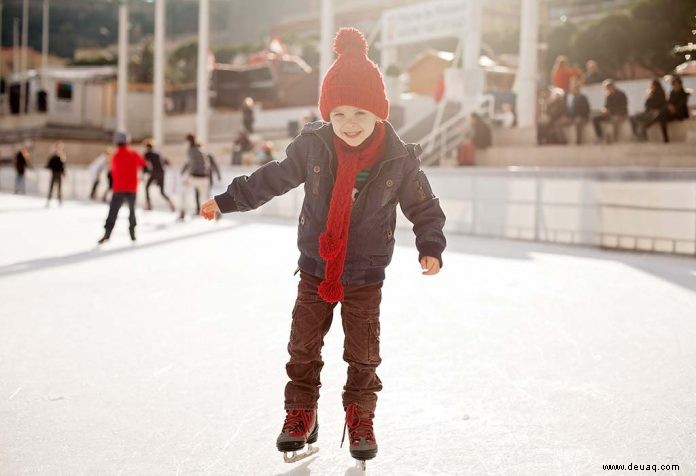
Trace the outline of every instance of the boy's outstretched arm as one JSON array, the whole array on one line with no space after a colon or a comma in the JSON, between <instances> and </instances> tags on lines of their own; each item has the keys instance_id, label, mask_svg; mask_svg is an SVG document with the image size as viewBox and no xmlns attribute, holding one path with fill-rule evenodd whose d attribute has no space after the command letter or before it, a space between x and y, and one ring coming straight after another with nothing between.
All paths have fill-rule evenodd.
<instances>
[{"instance_id":1,"label":"boy's outstretched arm","mask_svg":"<svg viewBox=\"0 0 696 476\"><path fill-rule=\"evenodd\" d=\"M420 168L420 160L409 155L406 173L399 192L399 203L404 214L413 224L413 230L416 237L416 244L419 254L418 259L424 275L432 275L437 274L442 266L442 254L446 246L446 241L443 231L445 216L439 204L439 200L435 197L424 173Z\"/></svg>"},{"instance_id":2,"label":"boy's outstretched arm","mask_svg":"<svg viewBox=\"0 0 696 476\"><path fill-rule=\"evenodd\" d=\"M302 141L309 139L300 135L286 148L286 159L280 162L274 161L265 164L248 176L244 175L235 178L225 192L205 202L201 208L201 216L209 220L213 218L218 211L224 213L239 211L249 211L259 207L274 197L279 196L296 187L306 180L306 154L302 153Z\"/></svg>"}]
</instances>

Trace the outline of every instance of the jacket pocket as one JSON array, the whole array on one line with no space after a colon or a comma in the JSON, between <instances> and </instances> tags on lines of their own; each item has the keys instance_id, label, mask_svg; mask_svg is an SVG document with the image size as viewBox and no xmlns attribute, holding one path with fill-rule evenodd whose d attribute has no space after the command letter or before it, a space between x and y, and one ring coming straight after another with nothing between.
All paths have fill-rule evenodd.
<instances>
[{"instance_id":1,"label":"jacket pocket","mask_svg":"<svg viewBox=\"0 0 696 476\"><path fill-rule=\"evenodd\" d=\"M381 196L381 200L380 205L382 207L386 205L397 197L397 192L400 185L401 180L400 176L391 175L387 175L382 181L381 186L383 189Z\"/></svg>"},{"instance_id":2,"label":"jacket pocket","mask_svg":"<svg viewBox=\"0 0 696 476\"><path fill-rule=\"evenodd\" d=\"M312 195L319 195L321 187L322 178L326 173L324 164L318 159L314 159L310 158L308 161L308 165L309 169L307 173L310 191Z\"/></svg>"}]
</instances>

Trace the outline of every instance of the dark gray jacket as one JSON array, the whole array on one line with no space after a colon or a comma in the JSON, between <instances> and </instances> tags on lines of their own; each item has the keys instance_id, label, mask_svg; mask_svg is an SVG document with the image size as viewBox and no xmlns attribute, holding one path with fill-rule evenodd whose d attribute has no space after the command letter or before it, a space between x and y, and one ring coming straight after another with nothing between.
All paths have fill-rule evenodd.
<instances>
[{"instance_id":1,"label":"dark gray jacket","mask_svg":"<svg viewBox=\"0 0 696 476\"><path fill-rule=\"evenodd\" d=\"M384 280L384 271L391 260L395 242L396 204L400 203L403 212L413 225L419 257L430 256L440 259L446 245L443 231L445 217L423 171L417 156L420 151L418 146L404 144L390 125L385 122L387 143L384 157L373 167L364 187L353 204L347 253L342 280L343 284L365 284ZM337 171L337 162L333 142L333 130L329 123L319 121L305 125L300 135L286 149L287 158L281 162L273 161L261 167L249 176L235 177L226 192L214 197L222 212L245 211L254 209L304 182L305 195L298 226L299 267L304 271L320 278L324 278L325 264L318 251L319 236L325 229L331 195Z\"/></svg>"},{"instance_id":2,"label":"dark gray jacket","mask_svg":"<svg viewBox=\"0 0 696 476\"><path fill-rule=\"evenodd\" d=\"M187 156L187 160L181 171L182 176L188 171L189 174L195 177L208 177L210 173L209 160L203 153L200 148L200 146L192 146L188 148Z\"/></svg>"}]
</instances>

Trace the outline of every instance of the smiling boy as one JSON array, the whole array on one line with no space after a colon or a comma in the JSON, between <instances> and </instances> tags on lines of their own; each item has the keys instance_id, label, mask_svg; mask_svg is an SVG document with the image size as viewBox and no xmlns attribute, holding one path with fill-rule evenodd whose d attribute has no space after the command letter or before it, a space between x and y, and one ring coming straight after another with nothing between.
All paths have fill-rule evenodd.
<instances>
[{"instance_id":1,"label":"smiling boy","mask_svg":"<svg viewBox=\"0 0 696 476\"><path fill-rule=\"evenodd\" d=\"M344 430L349 429L349 449L352 456L362 462L375 457L378 449L373 423L378 391L383 387L375 371L381 361L379 350L381 288L393 253L397 202L413 225L423 275L433 275L439 273L446 241L443 232L445 217L420 166L417 146L404 144L387 120L389 106L380 69L367 57L368 45L362 33L352 28L342 28L334 39L334 51L339 55L323 79L319 107L324 121L309 123L287 148L287 158L281 162L269 162L250 175L235 178L226 191L203 204L200 214L211 220L217 212L249 211L303 183L306 195L299 216L298 235L300 282L293 312L286 370L290 379L285 390L286 417L276 445L281 452L297 451L316 441L318 436L317 403L319 397L322 341L331 326L335 305L341 301L341 316L345 336L343 357L348 364L347 380L343 393L343 406L346 413Z\"/></svg>"}]
</instances>

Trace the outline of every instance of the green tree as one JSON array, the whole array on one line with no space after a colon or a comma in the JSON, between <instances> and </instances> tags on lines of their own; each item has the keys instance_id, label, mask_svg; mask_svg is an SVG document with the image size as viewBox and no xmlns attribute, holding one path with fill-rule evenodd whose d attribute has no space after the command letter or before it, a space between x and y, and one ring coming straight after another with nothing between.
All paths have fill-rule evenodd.
<instances>
[{"instance_id":1,"label":"green tree","mask_svg":"<svg viewBox=\"0 0 696 476\"><path fill-rule=\"evenodd\" d=\"M152 41L148 40L143 43L138 54L131 59L129 67L129 71L130 81L138 83L153 83L154 67L154 54Z\"/></svg>"},{"instance_id":2,"label":"green tree","mask_svg":"<svg viewBox=\"0 0 696 476\"><path fill-rule=\"evenodd\" d=\"M192 41L184 44L175 50L170 56L168 60L167 71L167 80L173 84L186 84L195 82L197 73L198 43L196 39Z\"/></svg>"},{"instance_id":3,"label":"green tree","mask_svg":"<svg viewBox=\"0 0 696 476\"><path fill-rule=\"evenodd\" d=\"M585 30L580 32L575 36L572 46L574 60L582 64L591 59L597 61L603 71L618 79L624 79L619 72L624 65L634 59L635 53L634 43L635 33L635 26L630 16L617 14L606 17Z\"/></svg>"},{"instance_id":4,"label":"green tree","mask_svg":"<svg viewBox=\"0 0 696 476\"><path fill-rule=\"evenodd\" d=\"M667 0L643 0L634 7L631 13L635 26L634 49L634 56L637 63L657 73L669 72L684 59L669 54L674 46L686 44L690 41L694 41L694 37L691 31L694 27L694 20L696 16L696 0L685 0L681 1Z\"/></svg>"},{"instance_id":5,"label":"green tree","mask_svg":"<svg viewBox=\"0 0 696 476\"><path fill-rule=\"evenodd\" d=\"M608 16L581 29L568 24L562 25L550 31L547 40L549 47L544 65L549 71L557 54L565 54L574 62L583 63L589 59L595 59L603 71L610 76L621 79L629 79L633 73L624 71L626 65L639 65L650 70L655 75L666 74L684 59L671 54L673 47L693 40L694 18L696 14L696 0L642 0L632 7L629 14L617 14Z\"/></svg>"}]
</instances>

